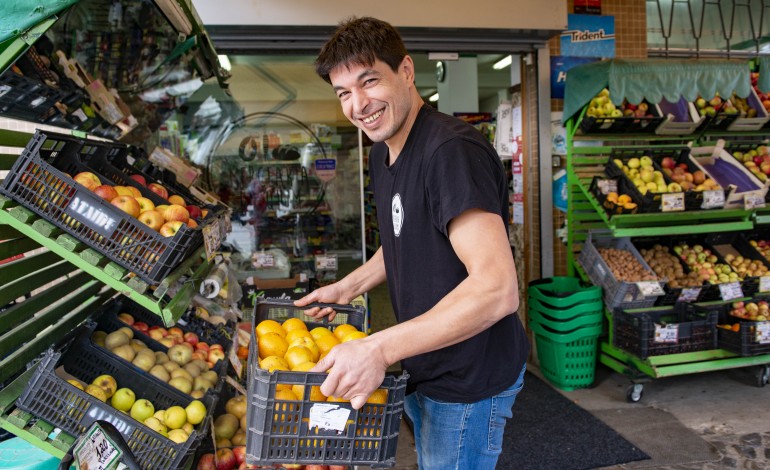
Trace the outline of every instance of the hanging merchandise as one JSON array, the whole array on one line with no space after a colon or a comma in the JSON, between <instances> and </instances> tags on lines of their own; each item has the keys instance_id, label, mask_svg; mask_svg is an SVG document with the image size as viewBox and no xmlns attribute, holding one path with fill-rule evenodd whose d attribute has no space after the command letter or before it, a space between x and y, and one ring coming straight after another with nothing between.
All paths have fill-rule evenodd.
<instances>
[{"instance_id":1,"label":"hanging merchandise","mask_svg":"<svg viewBox=\"0 0 770 470\"><path fill-rule=\"evenodd\" d=\"M567 182L567 173L565 169L561 169L553 175L552 193L553 205L559 210L563 212L567 212L567 201L568 197Z\"/></svg>"}]
</instances>

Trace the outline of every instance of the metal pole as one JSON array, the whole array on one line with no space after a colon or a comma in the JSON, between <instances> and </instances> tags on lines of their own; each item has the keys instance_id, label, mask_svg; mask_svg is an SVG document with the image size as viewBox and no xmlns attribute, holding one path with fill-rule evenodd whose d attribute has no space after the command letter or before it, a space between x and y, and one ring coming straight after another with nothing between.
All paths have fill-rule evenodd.
<instances>
[{"instance_id":1,"label":"metal pole","mask_svg":"<svg viewBox=\"0 0 770 470\"><path fill-rule=\"evenodd\" d=\"M548 45L546 44L542 47L537 48L537 82L538 104L538 131L539 139L538 143L539 157L539 189L540 227L541 277L545 278L554 276L553 241L554 237L553 216L552 185L551 122L550 56Z\"/></svg>"}]
</instances>

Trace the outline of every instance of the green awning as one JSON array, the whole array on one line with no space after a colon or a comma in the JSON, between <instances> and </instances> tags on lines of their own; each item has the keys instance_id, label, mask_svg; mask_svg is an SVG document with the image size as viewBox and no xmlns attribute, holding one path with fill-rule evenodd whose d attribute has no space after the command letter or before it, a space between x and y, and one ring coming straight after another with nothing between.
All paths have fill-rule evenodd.
<instances>
[{"instance_id":1,"label":"green awning","mask_svg":"<svg viewBox=\"0 0 770 470\"><path fill-rule=\"evenodd\" d=\"M24 32L48 18L59 13L80 0L3 0L0 9L0 43L19 36Z\"/></svg>"},{"instance_id":2,"label":"green awning","mask_svg":"<svg viewBox=\"0 0 770 470\"><path fill-rule=\"evenodd\" d=\"M564 122L575 115L595 96L604 88L608 86L613 104L620 105L624 98L635 105L644 100L653 103L659 103L664 97L667 101L676 102L682 97L689 101L694 101L699 96L710 98L719 92L720 96L729 97L734 93L743 98L749 96L751 88L749 63L745 60L709 60L705 59L689 60L668 59L658 60L641 59L631 60L615 59L581 65L568 70L566 83L563 118ZM760 74L760 81L764 77L770 82L770 74Z\"/></svg>"}]
</instances>

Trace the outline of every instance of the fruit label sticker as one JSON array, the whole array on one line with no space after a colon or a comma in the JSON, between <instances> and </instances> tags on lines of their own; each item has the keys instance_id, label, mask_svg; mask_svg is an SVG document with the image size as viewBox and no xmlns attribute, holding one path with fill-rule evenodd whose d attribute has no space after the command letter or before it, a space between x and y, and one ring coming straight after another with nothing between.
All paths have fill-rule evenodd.
<instances>
[{"instance_id":1,"label":"fruit label sticker","mask_svg":"<svg viewBox=\"0 0 770 470\"><path fill-rule=\"evenodd\" d=\"M760 194L756 192L752 192L744 195L744 209L748 210L756 208L761 208L765 207L764 195Z\"/></svg>"},{"instance_id":2,"label":"fruit label sticker","mask_svg":"<svg viewBox=\"0 0 770 470\"><path fill-rule=\"evenodd\" d=\"M601 179L597 181L597 185L601 193L602 194L606 195L611 192L617 192L618 188L618 184L617 180L613 179Z\"/></svg>"},{"instance_id":3,"label":"fruit label sticker","mask_svg":"<svg viewBox=\"0 0 770 470\"><path fill-rule=\"evenodd\" d=\"M212 260L216 254L216 251L219 247L221 243L221 232L219 228L219 219L210 224L204 226L202 231L204 239L204 245L208 260Z\"/></svg>"},{"instance_id":4,"label":"fruit label sticker","mask_svg":"<svg viewBox=\"0 0 770 470\"><path fill-rule=\"evenodd\" d=\"M759 291L762 292L766 292L770 291L770 276L761 276L759 282Z\"/></svg>"},{"instance_id":5,"label":"fruit label sticker","mask_svg":"<svg viewBox=\"0 0 770 470\"><path fill-rule=\"evenodd\" d=\"M725 283L719 284L719 288L721 295L722 301L727 301L735 299L744 297L741 287L740 282L735 282Z\"/></svg>"},{"instance_id":6,"label":"fruit label sticker","mask_svg":"<svg viewBox=\"0 0 770 470\"><path fill-rule=\"evenodd\" d=\"M338 405L322 403L314 403L310 410L309 417L309 429L316 427L320 429L327 429L334 430L340 433L344 431L351 409L342 408Z\"/></svg>"},{"instance_id":7,"label":"fruit label sticker","mask_svg":"<svg viewBox=\"0 0 770 470\"><path fill-rule=\"evenodd\" d=\"M725 203L724 190L703 190L703 201L701 205L701 209L706 209L719 208L724 207Z\"/></svg>"},{"instance_id":8,"label":"fruit label sticker","mask_svg":"<svg viewBox=\"0 0 770 470\"><path fill-rule=\"evenodd\" d=\"M315 267L316 271L336 271L338 268L338 259L336 254L330 255L317 255L315 258Z\"/></svg>"},{"instance_id":9,"label":"fruit label sticker","mask_svg":"<svg viewBox=\"0 0 770 470\"><path fill-rule=\"evenodd\" d=\"M661 211L664 212L685 211L685 202L684 193L680 192L677 193L671 193L663 194L661 200Z\"/></svg>"},{"instance_id":10,"label":"fruit label sticker","mask_svg":"<svg viewBox=\"0 0 770 470\"><path fill-rule=\"evenodd\" d=\"M664 295L664 292L659 282L654 281L645 281L641 282L635 282L640 292L644 297L659 296Z\"/></svg>"},{"instance_id":11,"label":"fruit label sticker","mask_svg":"<svg viewBox=\"0 0 770 470\"><path fill-rule=\"evenodd\" d=\"M122 454L122 453L112 441L104 432L96 421L78 444L74 453L77 463L78 469L99 470L115 469Z\"/></svg>"},{"instance_id":12,"label":"fruit label sticker","mask_svg":"<svg viewBox=\"0 0 770 470\"><path fill-rule=\"evenodd\" d=\"M229 359L238 378L241 378L242 376L243 365L240 359L237 355L237 349L239 344L237 340L232 342L232 346L228 354Z\"/></svg>"},{"instance_id":13,"label":"fruit label sticker","mask_svg":"<svg viewBox=\"0 0 770 470\"><path fill-rule=\"evenodd\" d=\"M755 329L755 342L762 344L766 344L770 343L770 322L757 322Z\"/></svg>"},{"instance_id":14,"label":"fruit label sticker","mask_svg":"<svg viewBox=\"0 0 770 470\"><path fill-rule=\"evenodd\" d=\"M655 324L655 330L654 343L678 343L678 324L671 324L663 325Z\"/></svg>"},{"instance_id":15,"label":"fruit label sticker","mask_svg":"<svg viewBox=\"0 0 770 470\"><path fill-rule=\"evenodd\" d=\"M114 218L107 212L102 209L100 204L101 200L94 199L87 195L81 192L72 198L71 202L65 209L65 213L90 228L107 237L111 236L118 224L118 220Z\"/></svg>"},{"instance_id":16,"label":"fruit label sticker","mask_svg":"<svg viewBox=\"0 0 770 470\"><path fill-rule=\"evenodd\" d=\"M698 298L701 291L701 287L696 287L692 288L683 288L677 300L679 302L695 302Z\"/></svg>"}]
</instances>

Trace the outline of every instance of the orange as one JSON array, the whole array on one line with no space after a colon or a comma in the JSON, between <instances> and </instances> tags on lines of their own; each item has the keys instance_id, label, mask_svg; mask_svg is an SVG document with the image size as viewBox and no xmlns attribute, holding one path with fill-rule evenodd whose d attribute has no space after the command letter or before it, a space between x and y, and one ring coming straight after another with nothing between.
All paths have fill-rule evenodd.
<instances>
[{"instance_id":1,"label":"orange","mask_svg":"<svg viewBox=\"0 0 770 470\"><path fill-rule=\"evenodd\" d=\"M321 355L326 355L334 347L340 344L340 340L336 336L332 335L329 335L316 339L316 343L315 343L320 351Z\"/></svg>"},{"instance_id":2,"label":"orange","mask_svg":"<svg viewBox=\"0 0 770 470\"><path fill-rule=\"evenodd\" d=\"M334 334L340 341L347 334L351 332L358 331L357 328L349 324L343 324L338 326L334 330Z\"/></svg>"},{"instance_id":3,"label":"orange","mask_svg":"<svg viewBox=\"0 0 770 470\"><path fill-rule=\"evenodd\" d=\"M363 338L368 336L366 333L358 331L354 331L345 335L341 341L343 343L354 340Z\"/></svg>"},{"instance_id":4,"label":"orange","mask_svg":"<svg viewBox=\"0 0 770 470\"><path fill-rule=\"evenodd\" d=\"M320 390L320 386L312 386L310 393L310 401L326 401L327 397L322 394ZM304 400L305 394L304 396L305 389L305 385L293 385L292 390L299 400ZM309 371L317 364L313 362L307 362L297 366L294 370L296 372L298 371L303 372Z\"/></svg>"},{"instance_id":5,"label":"orange","mask_svg":"<svg viewBox=\"0 0 770 470\"><path fill-rule=\"evenodd\" d=\"M282 325L283 329L287 332L299 329L303 330L307 330L307 326L305 324L301 319L294 317L296 318L290 318L284 321Z\"/></svg>"},{"instance_id":6,"label":"orange","mask_svg":"<svg viewBox=\"0 0 770 470\"><path fill-rule=\"evenodd\" d=\"M376 389L370 396L366 401L366 403L375 404L387 404L387 399L388 393L387 389Z\"/></svg>"},{"instance_id":7,"label":"orange","mask_svg":"<svg viewBox=\"0 0 770 470\"><path fill-rule=\"evenodd\" d=\"M312 362L313 357L313 353L306 347L296 345L298 346L290 346L284 357L290 368L294 370L297 366L306 362Z\"/></svg>"},{"instance_id":8,"label":"orange","mask_svg":"<svg viewBox=\"0 0 770 470\"><path fill-rule=\"evenodd\" d=\"M327 402L349 402L349 400L337 397L336 397L331 396L327 397ZM352 422L352 420L349 421Z\"/></svg>"},{"instance_id":9,"label":"orange","mask_svg":"<svg viewBox=\"0 0 770 470\"><path fill-rule=\"evenodd\" d=\"M290 346L286 341L284 337L276 333L268 333L260 336L258 339L258 347L259 357L264 358L271 356L276 356L283 357Z\"/></svg>"},{"instance_id":10,"label":"orange","mask_svg":"<svg viewBox=\"0 0 770 470\"><path fill-rule=\"evenodd\" d=\"M286 421L291 419L292 415L285 413L295 411L298 409L298 405L293 403L276 403L274 405L274 409L277 413L274 413L274 421ZM298 399L292 390L288 389L283 389L279 390L276 390L275 399L277 401L297 401Z\"/></svg>"},{"instance_id":11,"label":"orange","mask_svg":"<svg viewBox=\"0 0 770 470\"><path fill-rule=\"evenodd\" d=\"M313 356L312 362L317 362L319 358L321 353L320 349L312 339L307 337L299 337L291 342L289 345L290 347L295 346L303 346L310 350Z\"/></svg>"},{"instance_id":12,"label":"orange","mask_svg":"<svg viewBox=\"0 0 770 470\"><path fill-rule=\"evenodd\" d=\"M320 337L324 336L333 335L333 334L328 328L322 327L316 327L311 330L310 333L313 338L313 339L317 341Z\"/></svg>"},{"instance_id":13,"label":"orange","mask_svg":"<svg viewBox=\"0 0 770 470\"><path fill-rule=\"evenodd\" d=\"M736 332L740 331L740 323L736 323L731 326L732 331Z\"/></svg>"},{"instance_id":14,"label":"orange","mask_svg":"<svg viewBox=\"0 0 770 470\"><path fill-rule=\"evenodd\" d=\"M311 333L306 330L300 329L295 329L287 332L285 337L288 343L290 344L295 340L300 337L306 337L312 339Z\"/></svg>"},{"instance_id":15,"label":"orange","mask_svg":"<svg viewBox=\"0 0 770 470\"><path fill-rule=\"evenodd\" d=\"M268 319L261 322L256 326L255 330L258 337L268 333L275 333L283 336L287 335L285 331L277 321Z\"/></svg>"},{"instance_id":16,"label":"orange","mask_svg":"<svg viewBox=\"0 0 770 470\"><path fill-rule=\"evenodd\" d=\"M272 373L275 370L289 370L289 365L285 359L281 357L277 356L269 356L259 361L259 367L267 370Z\"/></svg>"}]
</instances>

